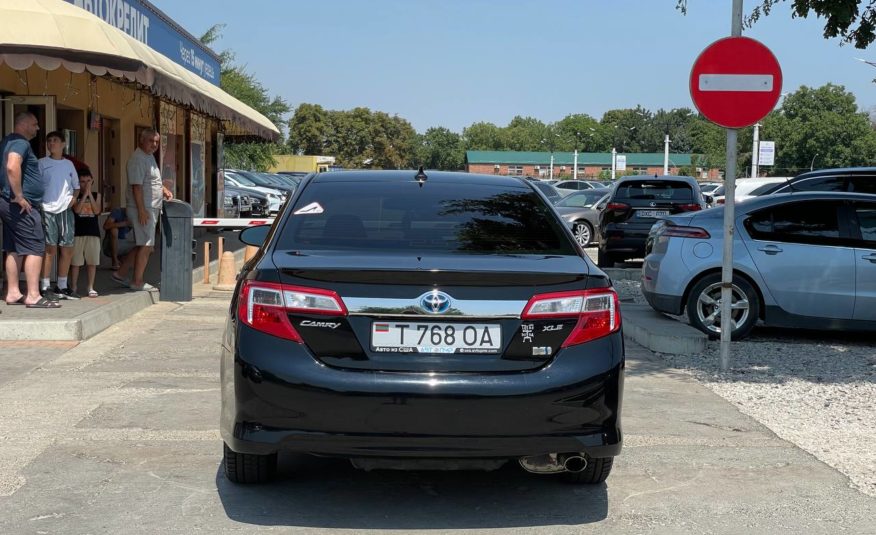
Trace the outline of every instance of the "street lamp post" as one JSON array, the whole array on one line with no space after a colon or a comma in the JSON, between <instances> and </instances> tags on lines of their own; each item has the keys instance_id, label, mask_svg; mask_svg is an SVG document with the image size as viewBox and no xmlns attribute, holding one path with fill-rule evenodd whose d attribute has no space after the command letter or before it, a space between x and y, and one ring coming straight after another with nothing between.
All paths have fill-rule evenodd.
<instances>
[{"instance_id":1,"label":"street lamp post","mask_svg":"<svg viewBox=\"0 0 876 535\"><path fill-rule=\"evenodd\" d=\"M819 154L817 153L816 152L812 159L810 165L810 171L813 171L814 163L814 162L816 158Z\"/></svg>"}]
</instances>

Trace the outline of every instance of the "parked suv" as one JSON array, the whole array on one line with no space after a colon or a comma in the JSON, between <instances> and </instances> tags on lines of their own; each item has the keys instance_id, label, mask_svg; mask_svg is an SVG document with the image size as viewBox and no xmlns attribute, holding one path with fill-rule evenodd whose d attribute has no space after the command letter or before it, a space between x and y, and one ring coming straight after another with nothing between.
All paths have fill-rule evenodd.
<instances>
[{"instance_id":1,"label":"parked suv","mask_svg":"<svg viewBox=\"0 0 876 535\"><path fill-rule=\"evenodd\" d=\"M599 226L600 245L598 249L598 266L603 267L612 267L615 262L621 262L631 258L644 258L646 240L653 224L662 217L685 212L699 211L705 208L705 202L696 180L692 177L678 176L656 176L651 178L639 176L632 176L619 179L612 190L604 210L600 213Z\"/></svg>"}]
</instances>

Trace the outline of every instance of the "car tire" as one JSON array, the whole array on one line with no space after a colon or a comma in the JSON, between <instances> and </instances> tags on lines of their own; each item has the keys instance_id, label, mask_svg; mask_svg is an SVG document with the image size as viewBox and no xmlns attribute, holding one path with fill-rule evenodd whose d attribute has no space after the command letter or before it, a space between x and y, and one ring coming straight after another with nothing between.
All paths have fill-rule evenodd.
<instances>
[{"instance_id":1,"label":"car tire","mask_svg":"<svg viewBox=\"0 0 876 535\"><path fill-rule=\"evenodd\" d=\"M589 458L587 466L583 471L577 472L562 472L563 481L574 484L596 484L604 482L608 477L611 471L614 457L606 457L604 458Z\"/></svg>"},{"instance_id":2,"label":"car tire","mask_svg":"<svg viewBox=\"0 0 876 535\"><path fill-rule=\"evenodd\" d=\"M687 315L691 325L702 331L713 339L720 338L720 315L717 308L719 303L721 287L721 273L712 273L700 279L695 283L688 295L686 306ZM738 324L731 332L731 339L736 340L742 339L749 334L759 319L760 305L758 293L749 281L739 276L733 275L733 302L739 306L733 310L734 321Z\"/></svg>"},{"instance_id":3,"label":"car tire","mask_svg":"<svg viewBox=\"0 0 876 535\"><path fill-rule=\"evenodd\" d=\"M573 233L576 240L582 248L588 247L593 241L593 228L591 224L583 220L573 222Z\"/></svg>"},{"instance_id":4,"label":"car tire","mask_svg":"<svg viewBox=\"0 0 876 535\"><path fill-rule=\"evenodd\" d=\"M610 268L614 267L614 261L612 257L600 247L597 251L597 266L600 267Z\"/></svg>"},{"instance_id":5,"label":"car tire","mask_svg":"<svg viewBox=\"0 0 876 535\"><path fill-rule=\"evenodd\" d=\"M259 484L269 482L275 477L277 464L277 453L264 455L239 453L235 452L223 443L224 453L224 466L226 478L233 483L246 484Z\"/></svg>"}]
</instances>

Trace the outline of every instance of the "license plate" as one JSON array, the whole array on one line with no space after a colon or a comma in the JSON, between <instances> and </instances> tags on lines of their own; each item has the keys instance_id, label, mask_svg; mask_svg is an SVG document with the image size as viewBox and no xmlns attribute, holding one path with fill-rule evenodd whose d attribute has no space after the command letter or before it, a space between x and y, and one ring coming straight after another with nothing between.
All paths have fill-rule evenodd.
<instances>
[{"instance_id":1,"label":"license plate","mask_svg":"<svg viewBox=\"0 0 876 535\"><path fill-rule=\"evenodd\" d=\"M637 217L648 218L653 218L666 216L670 215L668 210L637 210Z\"/></svg>"},{"instance_id":2,"label":"license plate","mask_svg":"<svg viewBox=\"0 0 876 535\"><path fill-rule=\"evenodd\" d=\"M497 324L437 323L414 322L373 322L371 332L372 351L384 353L434 353L447 354L470 353L498 353L501 347L501 326Z\"/></svg>"}]
</instances>

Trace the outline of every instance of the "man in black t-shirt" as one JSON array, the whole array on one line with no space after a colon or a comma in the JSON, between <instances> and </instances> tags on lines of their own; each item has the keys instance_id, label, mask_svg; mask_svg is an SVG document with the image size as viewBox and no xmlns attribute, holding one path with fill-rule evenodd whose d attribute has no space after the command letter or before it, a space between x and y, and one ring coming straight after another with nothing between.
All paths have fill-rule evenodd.
<instances>
[{"instance_id":1,"label":"man in black t-shirt","mask_svg":"<svg viewBox=\"0 0 876 535\"><path fill-rule=\"evenodd\" d=\"M30 308L59 308L58 302L40 295L39 280L45 248L45 237L40 210L43 194L43 183L37 161L29 142L38 133L39 127L36 116L29 112L20 112L14 118L14 131L0 141L0 155L2 159L0 166L0 218L3 222L3 248L7 253L5 267L8 285L6 299L7 304L23 304ZM23 264L27 283L27 294L21 294L18 275Z\"/></svg>"}]
</instances>

